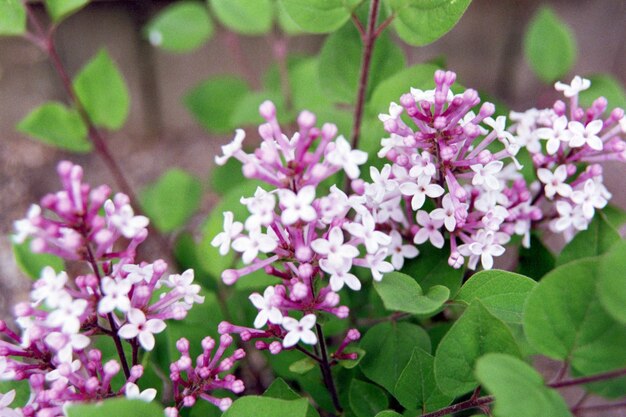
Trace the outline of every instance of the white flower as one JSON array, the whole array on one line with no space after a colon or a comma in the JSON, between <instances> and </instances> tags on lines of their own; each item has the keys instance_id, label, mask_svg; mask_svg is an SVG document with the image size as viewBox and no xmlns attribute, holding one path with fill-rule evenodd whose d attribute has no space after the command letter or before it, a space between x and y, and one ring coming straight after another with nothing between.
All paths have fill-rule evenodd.
<instances>
[{"instance_id":1,"label":"white flower","mask_svg":"<svg viewBox=\"0 0 626 417\"><path fill-rule=\"evenodd\" d=\"M56 308L63 294L66 293L65 288L68 278L67 274L63 271L57 274L52 267L46 266L41 272L41 276L39 280L34 283L30 296L36 306L45 300L48 307L52 308Z\"/></svg>"},{"instance_id":2,"label":"white flower","mask_svg":"<svg viewBox=\"0 0 626 417\"><path fill-rule=\"evenodd\" d=\"M331 164L337 166L342 167L350 179L355 179L359 177L360 173L359 165L365 164L368 156L366 152L356 149L352 150L349 143L343 136L339 136L335 141L335 148L326 154L326 160Z\"/></svg>"},{"instance_id":3,"label":"white flower","mask_svg":"<svg viewBox=\"0 0 626 417\"><path fill-rule=\"evenodd\" d=\"M241 129L237 129L236 134L232 141L228 144L221 147L223 155L221 156L215 156L215 160L216 164L221 165L225 165L228 160L238 152L241 148L242 143L245 137L245 132Z\"/></svg>"},{"instance_id":4,"label":"white flower","mask_svg":"<svg viewBox=\"0 0 626 417\"><path fill-rule=\"evenodd\" d=\"M547 140L546 147L548 155L554 155L558 150L561 142L569 142L571 139L571 132L567 129L568 123L567 117L563 115L554 120L551 128L540 128L535 131L536 137Z\"/></svg>"},{"instance_id":5,"label":"white flower","mask_svg":"<svg viewBox=\"0 0 626 417\"><path fill-rule=\"evenodd\" d=\"M131 290L132 284L129 280L121 280L117 281L109 277L104 277L101 282L102 292L104 295L99 302L98 307L98 312L101 314L111 313L116 308L122 312L128 312L131 306L128 294Z\"/></svg>"},{"instance_id":6,"label":"white flower","mask_svg":"<svg viewBox=\"0 0 626 417\"><path fill-rule=\"evenodd\" d=\"M317 219L317 214L312 205L315 198L315 187L311 185L308 185L299 190L297 194L290 190L284 189L278 190L280 201L284 208L281 214L281 220L286 225L291 225L295 223L299 220L306 222L311 222Z\"/></svg>"},{"instance_id":7,"label":"white flower","mask_svg":"<svg viewBox=\"0 0 626 417\"><path fill-rule=\"evenodd\" d=\"M14 242L19 244L24 242L28 237L36 234L39 229L34 225L33 221L41 216L41 209L39 205L34 204L29 207L26 218L14 222L14 226L16 233L12 238Z\"/></svg>"},{"instance_id":8,"label":"white flower","mask_svg":"<svg viewBox=\"0 0 626 417\"><path fill-rule=\"evenodd\" d=\"M122 270L128 273L125 279L134 284L142 282L150 283L153 277L154 273L154 268L153 264L149 264L142 266L131 264L127 264L122 266Z\"/></svg>"},{"instance_id":9,"label":"white flower","mask_svg":"<svg viewBox=\"0 0 626 417\"><path fill-rule=\"evenodd\" d=\"M386 234L380 231L375 230L376 225L373 217L368 213L364 213L361 217L361 224L354 222L346 224L343 227L355 237L362 239L368 253L374 253L378 250L379 246L388 246L392 239Z\"/></svg>"},{"instance_id":10,"label":"white flower","mask_svg":"<svg viewBox=\"0 0 626 417\"><path fill-rule=\"evenodd\" d=\"M570 185L565 183L567 176L567 165L559 165L553 173L549 170L545 168L541 168L537 170L537 175L539 179L544 185L544 191L547 198L552 199L556 193L563 197L568 197L572 194L572 189Z\"/></svg>"},{"instance_id":11,"label":"white flower","mask_svg":"<svg viewBox=\"0 0 626 417\"><path fill-rule=\"evenodd\" d=\"M231 240L239 235L243 229L243 224L237 221L233 222L234 216L231 211L227 211L223 213L224 221L223 227L224 231L215 236L211 241L211 245L215 247L219 247L219 253L223 256L227 254L230 248Z\"/></svg>"},{"instance_id":12,"label":"white flower","mask_svg":"<svg viewBox=\"0 0 626 417\"><path fill-rule=\"evenodd\" d=\"M562 91L566 97L570 98L577 95L582 91L587 90L591 84L590 80L582 78L579 76L575 76L572 81L570 85L560 82L556 82L554 86L557 91Z\"/></svg>"},{"instance_id":13,"label":"white flower","mask_svg":"<svg viewBox=\"0 0 626 417\"><path fill-rule=\"evenodd\" d=\"M568 145L573 148L580 147L586 144L591 148L597 151L601 151L603 148L602 140L596 135L602 130L603 126L602 120L594 120L585 126L581 123L576 121L572 121L568 123L568 127L571 134L571 138Z\"/></svg>"},{"instance_id":14,"label":"white flower","mask_svg":"<svg viewBox=\"0 0 626 417\"><path fill-rule=\"evenodd\" d=\"M14 379L16 374L14 369L10 362L8 361L6 356L0 356L0 381L12 380Z\"/></svg>"},{"instance_id":15,"label":"white flower","mask_svg":"<svg viewBox=\"0 0 626 417\"><path fill-rule=\"evenodd\" d=\"M347 266L337 267L330 265L327 259L322 259L320 262L320 268L331 275L329 280L332 291L337 292L343 288L344 284L354 291L360 290L361 284L357 277L349 272L351 266Z\"/></svg>"},{"instance_id":16,"label":"white flower","mask_svg":"<svg viewBox=\"0 0 626 417\"><path fill-rule=\"evenodd\" d=\"M501 170L504 165L502 161L491 161L485 165L479 164L471 165L470 167L475 173L472 180L472 184L476 186L484 185L488 189L494 190L499 190L501 187L500 181L498 180L496 176Z\"/></svg>"},{"instance_id":17,"label":"white flower","mask_svg":"<svg viewBox=\"0 0 626 417\"><path fill-rule=\"evenodd\" d=\"M317 342L317 336L310 330L315 326L316 320L316 316L313 314L307 314L301 319L299 321L291 317L283 317L282 327L288 331L283 340L283 347L288 348L294 346L300 341L310 345L315 345Z\"/></svg>"},{"instance_id":18,"label":"white flower","mask_svg":"<svg viewBox=\"0 0 626 417\"><path fill-rule=\"evenodd\" d=\"M273 299L275 292L274 287L270 286L265 289L263 296L257 293L254 293L249 296L249 299L252 303L259 311L255 319L254 324L255 328L262 328L268 321L273 324L281 324L283 317L280 311L273 303Z\"/></svg>"},{"instance_id":19,"label":"white flower","mask_svg":"<svg viewBox=\"0 0 626 417\"><path fill-rule=\"evenodd\" d=\"M390 137L381 139L381 148L377 154L378 158L385 158L389 151L395 148L404 146L404 137L393 133L391 133Z\"/></svg>"},{"instance_id":20,"label":"white flower","mask_svg":"<svg viewBox=\"0 0 626 417\"><path fill-rule=\"evenodd\" d=\"M445 191L439 184L430 184L431 178L426 176L419 176L417 182L417 183L411 181L403 183L399 187L402 194L409 196L413 196L411 200L411 206L413 210L419 210L424 204L426 196L432 198L436 198L442 195Z\"/></svg>"},{"instance_id":21,"label":"white flower","mask_svg":"<svg viewBox=\"0 0 626 417\"><path fill-rule=\"evenodd\" d=\"M483 216L481 220L486 229L494 231L498 231L500 228L500 226L509 215L509 211L504 207L499 205L492 208Z\"/></svg>"},{"instance_id":22,"label":"white flower","mask_svg":"<svg viewBox=\"0 0 626 417\"><path fill-rule=\"evenodd\" d=\"M9 408L10 404L14 401L16 394L15 390L11 390L5 394L0 394L0 417L22 417L23 415L21 411Z\"/></svg>"},{"instance_id":23,"label":"white flower","mask_svg":"<svg viewBox=\"0 0 626 417\"><path fill-rule=\"evenodd\" d=\"M60 327L64 333L77 333L80 328L80 322L79 318L85 311L88 305L87 301L83 299L72 299L70 295L65 292L59 299L57 308L50 312L46 320L46 325L53 328Z\"/></svg>"},{"instance_id":24,"label":"white flower","mask_svg":"<svg viewBox=\"0 0 626 417\"><path fill-rule=\"evenodd\" d=\"M498 138L502 140L507 146L511 143L516 142L512 134L506 130L506 116L497 116L496 119L489 117L485 118L483 121L486 125L490 126L496 134Z\"/></svg>"},{"instance_id":25,"label":"white flower","mask_svg":"<svg viewBox=\"0 0 626 417\"><path fill-rule=\"evenodd\" d=\"M582 206L577 205L573 207L568 201L556 201L556 207L559 217L551 222L551 229L556 232L563 232L572 227L578 230L583 230L587 229L588 221L583 212Z\"/></svg>"},{"instance_id":26,"label":"white flower","mask_svg":"<svg viewBox=\"0 0 626 417\"><path fill-rule=\"evenodd\" d=\"M384 273L392 272L394 269L393 265L385 260L388 254L387 249L382 247L379 251L374 254L370 254L366 255L366 262L371 271L373 279L377 281L381 281Z\"/></svg>"},{"instance_id":27,"label":"white flower","mask_svg":"<svg viewBox=\"0 0 626 417\"><path fill-rule=\"evenodd\" d=\"M419 250L413 245L403 244L403 240L401 234L396 230L392 230L390 234L391 240L388 250L391 254L391 263L396 270L399 270L403 267L405 258L410 259L415 258L419 254Z\"/></svg>"},{"instance_id":28,"label":"white flower","mask_svg":"<svg viewBox=\"0 0 626 417\"><path fill-rule=\"evenodd\" d=\"M56 351L58 360L63 363L67 363L72 362L73 352L76 351L85 349L90 343L90 339L85 335L78 333L52 332L45 337L45 343L55 351Z\"/></svg>"},{"instance_id":29,"label":"white flower","mask_svg":"<svg viewBox=\"0 0 626 417\"><path fill-rule=\"evenodd\" d=\"M421 176L426 176L431 177L435 175L436 169L435 165L432 162L431 156L429 152L425 151L421 155L416 153L412 157L412 166L409 172L409 175L414 178L417 178Z\"/></svg>"},{"instance_id":30,"label":"white flower","mask_svg":"<svg viewBox=\"0 0 626 417\"><path fill-rule=\"evenodd\" d=\"M437 219L433 219L425 210L419 210L416 215L416 221L421 227L414 237L414 244L421 244L429 239L432 245L438 248L442 248L445 243L443 236L439 230L443 224L443 220Z\"/></svg>"},{"instance_id":31,"label":"white flower","mask_svg":"<svg viewBox=\"0 0 626 417\"><path fill-rule=\"evenodd\" d=\"M184 302L190 306L194 303L204 303L204 296L200 296L199 293L201 289L200 285L193 284L194 276L194 269L188 269L181 274L173 274L169 275L168 280L163 282L163 284L171 288L173 288L180 297L184 297Z\"/></svg>"},{"instance_id":32,"label":"white flower","mask_svg":"<svg viewBox=\"0 0 626 417\"><path fill-rule=\"evenodd\" d=\"M389 114L385 114L381 113L378 115L378 119L383 123L387 121L388 120L395 120L399 118L403 111L403 107L394 102L391 102L390 105L389 110Z\"/></svg>"},{"instance_id":33,"label":"white flower","mask_svg":"<svg viewBox=\"0 0 626 417\"><path fill-rule=\"evenodd\" d=\"M262 226L269 226L274 219L274 210L276 202L274 194L266 191L260 187L257 187L254 196L249 198L241 198L241 203L246 205L251 214L245 222L245 228L248 230L256 229Z\"/></svg>"},{"instance_id":34,"label":"white flower","mask_svg":"<svg viewBox=\"0 0 626 417\"><path fill-rule=\"evenodd\" d=\"M380 171L375 167L371 165L370 170L370 176L372 180L372 184L365 184L365 195L377 203L381 203L386 193L395 190L397 187L397 182L389 178L392 172L391 165L386 164Z\"/></svg>"},{"instance_id":35,"label":"white flower","mask_svg":"<svg viewBox=\"0 0 626 417\"><path fill-rule=\"evenodd\" d=\"M434 210L430 213L430 217L435 220L443 220L443 223L448 231L453 232L456 226L455 207L452 199L449 193L443 196L442 203L443 208L438 208Z\"/></svg>"},{"instance_id":36,"label":"white flower","mask_svg":"<svg viewBox=\"0 0 626 417\"><path fill-rule=\"evenodd\" d=\"M125 204L118 208L116 208L112 200L106 200L104 207L107 213L108 221L126 238L131 239L135 237L148 226L149 222L147 217L140 215L135 216L132 208L129 204Z\"/></svg>"},{"instance_id":37,"label":"white flower","mask_svg":"<svg viewBox=\"0 0 626 417\"><path fill-rule=\"evenodd\" d=\"M125 385L125 394L126 398L131 399L136 399L144 401L149 402L153 401L156 396L157 392L155 388L149 388L145 390L140 392L139 387L135 384L131 382L127 382Z\"/></svg>"},{"instance_id":38,"label":"white flower","mask_svg":"<svg viewBox=\"0 0 626 417\"><path fill-rule=\"evenodd\" d=\"M242 257L244 263L247 264L251 263L257 256L259 252L267 253L273 251L277 246L277 242L276 238L272 237L268 234L263 234L260 229L250 231L248 236L242 236L234 240L232 244L234 250L243 254Z\"/></svg>"},{"instance_id":39,"label":"white flower","mask_svg":"<svg viewBox=\"0 0 626 417\"><path fill-rule=\"evenodd\" d=\"M70 363L66 362L61 363L56 369L48 371L45 375L45 380L50 382L58 380L68 381L67 377L68 373L73 373L78 371L81 367L81 362L78 358Z\"/></svg>"},{"instance_id":40,"label":"white flower","mask_svg":"<svg viewBox=\"0 0 626 417\"><path fill-rule=\"evenodd\" d=\"M312 249L317 253L326 257L329 264L336 268L342 269L344 265L352 266L352 259L359 255L359 251L355 246L348 244L344 244L343 231L338 227L333 227L328 234L328 239L324 239L322 238L314 240L311 244Z\"/></svg>"},{"instance_id":41,"label":"white flower","mask_svg":"<svg viewBox=\"0 0 626 417\"><path fill-rule=\"evenodd\" d=\"M141 345L146 351L150 351L154 348L155 342L154 334L160 333L167 327L163 320L159 319L152 319L146 320L146 317L143 311L135 308L131 308L127 315L128 322L118 330L118 335L125 339L131 339L137 337Z\"/></svg>"},{"instance_id":42,"label":"white flower","mask_svg":"<svg viewBox=\"0 0 626 417\"><path fill-rule=\"evenodd\" d=\"M586 180L582 189L575 191L571 194L571 198L574 203L581 205L584 216L588 219L592 218L595 212L595 208L600 209L605 207L611 195L601 183L598 183L591 179Z\"/></svg>"},{"instance_id":43,"label":"white flower","mask_svg":"<svg viewBox=\"0 0 626 417\"><path fill-rule=\"evenodd\" d=\"M499 243L502 243L509 238L503 233L499 233L480 229L473 238L474 240L472 243L460 245L458 249L461 254L465 256L470 256L469 267L474 270L479 256L484 269L489 271L493 266L493 257L502 255L506 249Z\"/></svg>"}]
</instances>

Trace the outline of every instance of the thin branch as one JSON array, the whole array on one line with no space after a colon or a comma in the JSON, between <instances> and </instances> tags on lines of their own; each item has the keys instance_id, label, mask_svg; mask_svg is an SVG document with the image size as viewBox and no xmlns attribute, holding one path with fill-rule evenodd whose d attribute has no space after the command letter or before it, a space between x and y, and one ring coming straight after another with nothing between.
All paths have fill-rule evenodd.
<instances>
[{"instance_id":1,"label":"thin branch","mask_svg":"<svg viewBox=\"0 0 626 417\"><path fill-rule=\"evenodd\" d=\"M471 399L460 403L449 406L433 412L421 415L420 417L440 417L449 414L457 412L476 408L480 408L481 406L486 405L494 401L494 396L484 396L475 399Z\"/></svg>"},{"instance_id":2,"label":"thin branch","mask_svg":"<svg viewBox=\"0 0 626 417\"><path fill-rule=\"evenodd\" d=\"M366 37L366 31L358 17L355 13L352 13L351 18L360 35L362 42L365 43Z\"/></svg>"},{"instance_id":3,"label":"thin branch","mask_svg":"<svg viewBox=\"0 0 626 417\"><path fill-rule=\"evenodd\" d=\"M595 405L588 406L577 408L576 410L578 413L597 412L607 411L622 408L626 408L626 401L621 401L623 402L609 404Z\"/></svg>"},{"instance_id":4,"label":"thin branch","mask_svg":"<svg viewBox=\"0 0 626 417\"><path fill-rule=\"evenodd\" d=\"M386 19L381 24L376 30L374 34L374 38L378 38L381 34L393 21L395 17L396 16L392 14Z\"/></svg>"},{"instance_id":5,"label":"thin branch","mask_svg":"<svg viewBox=\"0 0 626 417\"><path fill-rule=\"evenodd\" d=\"M574 378L567 380L559 381L552 383L548 384L549 387L556 388L560 388L590 383L626 376L626 368L620 369L603 373L582 377Z\"/></svg>"},{"instance_id":6,"label":"thin branch","mask_svg":"<svg viewBox=\"0 0 626 417\"><path fill-rule=\"evenodd\" d=\"M316 323L316 327L317 333L321 356L321 362L319 362L324 382L330 394L336 412L340 415L343 411L339 399L332 375L330 364L327 352L325 338L321 326Z\"/></svg>"}]
</instances>

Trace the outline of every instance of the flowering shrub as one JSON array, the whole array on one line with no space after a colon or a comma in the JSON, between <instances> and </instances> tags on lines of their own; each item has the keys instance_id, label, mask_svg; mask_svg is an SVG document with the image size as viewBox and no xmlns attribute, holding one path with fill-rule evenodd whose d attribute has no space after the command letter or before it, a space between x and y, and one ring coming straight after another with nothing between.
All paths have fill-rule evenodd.
<instances>
[{"instance_id":1,"label":"flowering shrub","mask_svg":"<svg viewBox=\"0 0 626 417\"><path fill-rule=\"evenodd\" d=\"M29 4L0 3L0 34L24 34L47 52L64 80L73 108L39 109L20 123L21 130L41 138L40 124L70 113L85 131L75 132L79 140L56 144L75 151L93 148L103 157L124 192L113 194L109 186L92 187L83 181L83 168L65 160L57 165L62 190L46 195L15 223L14 246L17 259L36 276L28 300L16 303L13 320L0 321L0 417L30 417L132 415L199 416L407 416L438 417L472 409L497 417L566 416L625 407L623 401L598 405L585 404L592 393L611 399L626 396L625 246L618 231L626 215L608 203L612 195L603 183L603 162L626 160L626 116L601 96L586 105L582 95L593 87L590 80L577 76L568 84L557 80L553 87L566 98L547 108L508 113L481 99L477 91L458 86L455 72L420 65L415 81L379 109L366 99L373 46L392 22L401 38L412 44L429 43L452 28L470 1L445 1L425 11L411 2L388 2L388 16L378 0L338 6L333 13L324 2L279 1L290 24L311 32L333 32L324 48L330 48L353 30L361 38L363 53L350 141L343 135L341 118L323 108L292 115L286 100L258 100L259 93L237 102L242 109L254 102L263 121L254 135L240 127L215 159L223 184L244 177L246 183L231 187L218 184L225 197L204 224L200 243L182 233L172 249L164 235L182 227L197 208L200 185L187 173L172 170L137 198L109 149L101 131L119 127L126 116L105 111L92 96L104 72L114 91L124 81L106 53L99 54L71 83L56 52L52 35L42 29ZM207 10L195 3L176 3L158 14L146 29L151 44L179 52L201 44L210 35ZM255 28L237 21L252 9L262 18L262 3L212 1L216 16L230 29L244 33ZM53 27L84 4L73 1L46 2ZM561 363L557 375L545 379L528 363L539 354ZM576 385L586 388L584 399L569 405L557 390ZM544 10L530 26L528 38L543 25L559 27L559 19ZM165 259L144 261L143 242L153 237ZM428 34L410 19L418 11L440 20ZM565 246L557 258L542 242L544 236L562 237ZM363 118L377 113L381 129L361 130ZM505 253L515 261L516 273L498 269ZM551 68L534 68L541 79L554 78ZM280 41L276 53L289 71ZM376 148L362 145L373 134ZM178 30L184 23L187 35L180 40ZM124 108L123 95L111 95Z\"/></svg>"}]
</instances>

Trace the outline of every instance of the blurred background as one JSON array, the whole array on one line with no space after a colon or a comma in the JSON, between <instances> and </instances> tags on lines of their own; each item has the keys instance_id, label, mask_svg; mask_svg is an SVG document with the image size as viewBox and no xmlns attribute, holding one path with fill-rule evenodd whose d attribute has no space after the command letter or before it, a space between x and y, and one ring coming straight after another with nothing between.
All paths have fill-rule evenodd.
<instances>
[{"instance_id":1,"label":"blurred background","mask_svg":"<svg viewBox=\"0 0 626 417\"><path fill-rule=\"evenodd\" d=\"M146 38L144 26L160 11L172 3L168 1L130 0L107 1L95 0L61 24L55 35L58 52L70 75L74 75L102 48L106 48L126 79L131 98L130 114L124 128L107 136L109 146L133 187L138 190L154 180L168 168L179 167L208 182L215 153L233 134L209 134L194 119L183 103L184 94L204 80L215 75L235 74L241 77L254 89L260 88L263 75L275 60L277 39L291 54L316 55L324 43L325 35L296 35L283 38L278 32L263 36L244 36L225 29L214 18L215 32L209 43L189 53L173 54L153 47ZM540 81L530 69L523 55L523 37L530 20L541 5L548 4L560 19L570 27L576 40L578 54L572 71L563 78L568 83L575 74L587 76L597 73L609 73L623 86L626 82L626 2L619 0L474 0L456 27L441 39L425 47L413 47L398 41L407 58L407 65L445 58L446 67L457 72L462 83L499 100L514 110L549 106L556 97L552 87ZM23 217L30 204L38 201L41 196L58 188L55 166L59 160L69 159L85 167L87 181L93 184L116 184L97 154L72 154L41 144L16 131L15 125L34 108L51 99L67 103L67 97L58 76L44 54L25 39L0 37L0 235L0 312L7 312L7 305L23 295L30 282L17 270L8 238L15 220ZM607 169L606 182L616 205L626 207L623 179L626 169L611 163ZM218 199L205 184L201 207L191 223L199 225ZM42 4L31 1L40 19L47 20Z\"/></svg>"}]
</instances>

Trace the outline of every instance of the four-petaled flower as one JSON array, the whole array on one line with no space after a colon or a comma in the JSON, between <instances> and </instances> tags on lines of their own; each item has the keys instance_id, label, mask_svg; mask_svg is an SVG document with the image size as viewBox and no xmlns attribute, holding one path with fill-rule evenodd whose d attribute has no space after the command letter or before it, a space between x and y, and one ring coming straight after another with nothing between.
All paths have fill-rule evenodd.
<instances>
[{"instance_id":1,"label":"four-petaled flower","mask_svg":"<svg viewBox=\"0 0 626 417\"><path fill-rule=\"evenodd\" d=\"M355 246L348 244L344 244L343 231L338 227L333 227L330 231L327 239L322 238L314 240L311 244L312 249L318 254L326 257L329 265L336 269L342 269L344 265L352 266L352 259L359 255L359 251Z\"/></svg>"},{"instance_id":2,"label":"four-petaled flower","mask_svg":"<svg viewBox=\"0 0 626 417\"><path fill-rule=\"evenodd\" d=\"M317 219L317 212L311 205L315 197L315 187L311 186L306 186L299 190L297 194L290 190L286 189L279 190L280 203L284 207L281 214L281 220L286 225L291 225L295 223L299 220L306 222L311 222Z\"/></svg>"},{"instance_id":3,"label":"four-petaled flower","mask_svg":"<svg viewBox=\"0 0 626 417\"><path fill-rule=\"evenodd\" d=\"M570 185L565 183L565 181L568 177L566 165L559 165L553 173L549 170L545 168L541 168L537 170L537 175L539 179L544 185L544 191L547 198L552 199L556 193L563 197L568 197L572 194L572 189Z\"/></svg>"},{"instance_id":4,"label":"four-petaled flower","mask_svg":"<svg viewBox=\"0 0 626 417\"><path fill-rule=\"evenodd\" d=\"M131 399L136 399L144 401L149 402L153 401L156 396L157 392L155 388L150 388L140 391L139 387L134 383L128 381L125 385L124 390L126 398Z\"/></svg>"},{"instance_id":5,"label":"four-petaled flower","mask_svg":"<svg viewBox=\"0 0 626 417\"><path fill-rule=\"evenodd\" d=\"M275 292L274 287L268 286L265 290L263 296L257 293L254 293L249 296L249 299L252 303L259 311L253 325L257 328L262 328L268 321L273 324L281 324L283 317L279 309L274 305L273 300Z\"/></svg>"},{"instance_id":6,"label":"four-petaled flower","mask_svg":"<svg viewBox=\"0 0 626 417\"><path fill-rule=\"evenodd\" d=\"M143 311L133 308L127 313L128 322L121 327L118 331L119 336L125 339L132 339L137 337L141 345L145 350L150 351L154 348L155 342L154 334L160 333L167 327L163 320L155 318L147 319Z\"/></svg>"},{"instance_id":7,"label":"four-petaled flower","mask_svg":"<svg viewBox=\"0 0 626 417\"><path fill-rule=\"evenodd\" d=\"M243 236L239 237L233 241L232 246L234 250L243 254L242 259L245 264L251 263L257 256L259 252L267 253L273 251L277 246L277 242L274 238L267 234L263 234L260 229L250 231L248 236Z\"/></svg>"},{"instance_id":8,"label":"four-petaled flower","mask_svg":"<svg viewBox=\"0 0 626 417\"><path fill-rule=\"evenodd\" d=\"M603 129L603 124L602 120L594 120L586 125L584 125L577 121L570 121L568 124L568 128L571 133L571 137L569 141L569 146L573 148L584 146L586 143L592 150L601 151L603 148L603 141L596 135Z\"/></svg>"},{"instance_id":9,"label":"four-petaled flower","mask_svg":"<svg viewBox=\"0 0 626 417\"><path fill-rule=\"evenodd\" d=\"M362 214L361 223L354 222L346 224L344 227L354 237L362 239L368 253L375 253L380 246L388 246L392 239L386 234L375 229L376 226L375 221L371 214L366 212Z\"/></svg>"},{"instance_id":10,"label":"four-petaled flower","mask_svg":"<svg viewBox=\"0 0 626 417\"><path fill-rule=\"evenodd\" d=\"M127 312L130 308L131 304L128 295L132 287L132 283L128 280L116 280L109 277L103 277L101 285L104 296L101 299L98 306L98 312L101 314L111 313L116 308L122 312Z\"/></svg>"},{"instance_id":11,"label":"four-petaled flower","mask_svg":"<svg viewBox=\"0 0 626 417\"><path fill-rule=\"evenodd\" d=\"M283 328L288 331L283 340L283 347L288 348L294 346L300 341L306 344L313 345L317 344L317 336L311 329L315 326L316 320L316 316L313 314L307 314L299 320L299 321L291 317L284 317L282 323Z\"/></svg>"},{"instance_id":12,"label":"four-petaled flower","mask_svg":"<svg viewBox=\"0 0 626 417\"><path fill-rule=\"evenodd\" d=\"M350 179L356 179L360 174L359 164L360 165L364 164L367 160L368 154L362 150L352 149L348 141L343 136L339 136L335 142L335 149L334 149L326 154L326 160L330 163L336 166L342 167Z\"/></svg>"},{"instance_id":13,"label":"four-petaled flower","mask_svg":"<svg viewBox=\"0 0 626 417\"><path fill-rule=\"evenodd\" d=\"M500 182L496 176L502 169L504 165L503 162L498 160L499 161L492 161L483 166L482 164L471 165L470 167L475 173L472 180L472 184L476 186L484 185L488 189L495 190L500 190L501 186Z\"/></svg>"},{"instance_id":14,"label":"four-petaled flower","mask_svg":"<svg viewBox=\"0 0 626 417\"><path fill-rule=\"evenodd\" d=\"M219 247L219 253L223 256L227 254L230 248L231 240L236 237L242 232L243 228L243 224L237 221L233 221L234 215L231 211L227 211L223 213L224 221L223 228L224 226L224 231L215 236L211 242L211 245L215 247Z\"/></svg>"},{"instance_id":15,"label":"four-petaled flower","mask_svg":"<svg viewBox=\"0 0 626 417\"><path fill-rule=\"evenodd\" d=\"M425 210L420 210L416 215L416 220L419 225L422 226L414 236L414 243L421 244L429 239L432 245L438 248L442 248L445 242L443 236L439 230L445 221L432 218Z\"/></svg>"},{"instance_id":16,"label":"four-petaled flower","mask_svg":"<svg viewBox=\"0 0 626 417\"><path fill-rule=\"evenodd\" d=\"M411 206L413 210L418 210L424 205L426 196L433 198L437 198L444 194L445 190L439 184L430 184L431 178L423 175L418 177L417 183L411 181L400 184L400 190L404 195L413 196L411 200Z\"/></svg>"}]
</instances>

